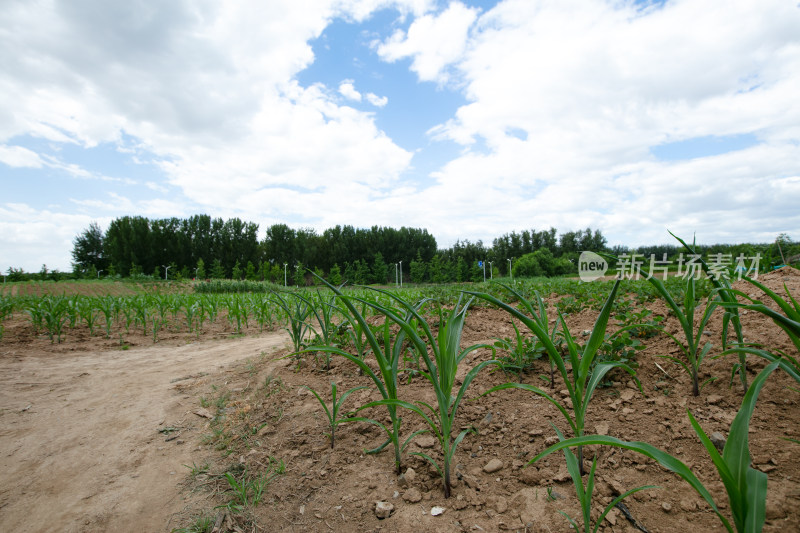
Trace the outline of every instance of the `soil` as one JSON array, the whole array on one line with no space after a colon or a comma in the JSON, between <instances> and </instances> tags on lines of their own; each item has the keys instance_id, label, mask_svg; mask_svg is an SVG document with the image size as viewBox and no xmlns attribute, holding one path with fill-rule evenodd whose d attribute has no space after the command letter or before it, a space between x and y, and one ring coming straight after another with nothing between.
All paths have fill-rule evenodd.
<instances>
[{"instance_id":1,"label":"soil","mask_svg":"<svg viewBox=\"0 0 800 533\"><path fill-rule=\"evenodd\" d=\"M439 475L428 462L408 452L425 452L439 459L429 435L416 436L403 456L402 479L395 474L391 446L372 456L363 451L383 444L384 434L374 425L356 422L340 426L331 450L327 420L317 399L304 387L311 386L330 403L330 382L337 382L339 392L372 383L344 358L333 357L328 370L322 357L289 358L288 336L249 329L238 339L221 323L196 339L185 333L164 331L155 346L150 338L131 333L125 341L132 348L122 350L119 341L70 332L60 346L26 331L25 321L16 317L6 324L6 336L0 343L0 389L2 429L0 433L0 521L8 531L165 531L190 525L200 515L210 516L220 531L442 531L569 531L562 510L581 523L576 494L560 452L529 466L525 463L557 439L550 423L569 433L561 414L545 400L523 390L507 390L480 397L488 388L514 379L548 389L549 365L543 360L521 378L486 369L472 383L457 417L457 427L477 429L460 443L453 462L453 495L445 500ZM730 511L723 487L707 453L690 426L686 411L691 410L708 435L719 431L725 438L743 397L738 377L729 385L734 356L704 361L701 380L717 376L694 398L688 376L677 366L658 356L680 354L673 340L661 334L646 340L646 348L637 355L642 393L625 373L615 374L607 385L597 390L587 415L587 433L603 433L627 440L646 441L678 457L696 472L726 516ZM642 456L615 448L586 447L585 457L598 457L593 519L617 494L646 484L660 487L639 492L624 500L631 517L650 532L724 531L717 517L686 482ZM800 531L800 445L784 440L800 438L797 383L778 370L767 379L751 422L750 445L754 467L769 474L766 531ZM266 486L261 503L237 514L222 508L231 498L223 472L247 479L274 470L277 463L286 469ZM508 315L496 309L473 307L468 316L462 343L469 345L515 335ZM798 356L786 334L760 313L744 312L745 339ZM800 272L787 267L758 278L772 289L800 297ZM424 379L404 370L400 398L434 402L432 390ZM566 319L571 332L580 340L592 327L598 311L586 309ZM600 528L607 532L639 532L620 510L614 508ZM355 392L345 400L344 410L380 398L371 388ZM721 313L717 313L707 329L713 355L720 353ZM677 334L678 322L658 300L645 306L663 317L666 330ZM458 376L492 354L483 348L464 359ZM403 414L403 435L424 427L415 414ZM748 358L750 381L766 364L759 359ZM393 505L388 518L375 516L378 501ZM375 407L363 413L386 422L385 407ZM740 281L734 287L757 296L755 287ZM557 381L552 394L560 398L565 387ZM432 516L433 506L445 508L442 515Z\"/></svg>"}]
</instances>

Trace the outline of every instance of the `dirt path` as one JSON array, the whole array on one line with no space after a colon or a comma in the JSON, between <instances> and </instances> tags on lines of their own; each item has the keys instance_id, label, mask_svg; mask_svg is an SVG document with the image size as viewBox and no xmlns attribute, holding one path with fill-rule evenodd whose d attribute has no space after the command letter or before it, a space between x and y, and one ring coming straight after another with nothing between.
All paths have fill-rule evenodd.
<instances>
[{"instance_id":1,"label":"dirt path","mask_svg":"<svg viewBox=\"0 0 800 533\"><path fill-rule=\"evenodd\" d=\"M187 376L216 372L226 365L283 347L289 339L285 334L274 333L237 340L214 340L179 346L157 346L127 350L80 352L58 354L15 349L0 352L0 522L4 531L165 531L169 517L184 507L176 486L185 478L184 464L190 464L204 420L191 413L199 407L197 399L181 393L178 387ZM169 427L183 427L182 433L158 433Z\"/></svg>"}]
</instances>

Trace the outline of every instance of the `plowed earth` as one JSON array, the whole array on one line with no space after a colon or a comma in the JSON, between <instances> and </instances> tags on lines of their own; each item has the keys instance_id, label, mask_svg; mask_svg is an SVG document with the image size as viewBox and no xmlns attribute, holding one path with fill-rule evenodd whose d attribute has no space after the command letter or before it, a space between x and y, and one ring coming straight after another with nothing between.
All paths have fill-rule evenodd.
<instances>
[{"instance_id":1,"label":"plowed earth","mask_svg":"<svg viewBox=\"0 0 800 533\"><path fill-rule=\"evenodd\" d=\"M361 422L339 426L332 451L325 416L308 385L330 400L330 381L337 382L340 391L370 383L350 362L334 356L327 371L322 358L281 359L290 353L285 333L250 331L242 338L231 338L231 331L221 321L198 338L186 333L162 331L157 344L144 335L126 335L127 351L115 340L72 331L60 346L33 335L24 319L16 318L6 323L6 335L0 343L0 517L4 531L164 531L187 526L202 513L217 521L219 531L569 531L562 510L581 523L575 492L561 453L553 454L532 466L525 463L557 439L550 423L569 433L560 413L546 401L520 389L479 396L492 386L515 379L548 389L549 366L544 359L520 378L487 369L472 383L456 424L477 429L459 445L453 464L454 494L445 500L438 474L427 462L407 452L421 451L438 457L428 435L417 436L403 455L404 480L395 475L391 449L372 456L363 453L386 440L378 427ZM725 514L730 514L721 481L689 423L685 410L691 410L707 433L727 433L743 397L738 379L729 387L733 357L706 360L702 378L718 377L693 398L689 377L660 355L679 355L676 345L664 334L646 340L646 349L638 354L642 394L625 374L615 374L611 384L597 390L587 416L587 432L649 442L682 459L704 482ZM618 449L591 447L584 454L598 459L594 517L616 494L643 485L658 485L624 500L631 517L650 532L723 531L721 524L705 502L682 480L641 455ZM754 466L769 475L766 531L800 531L800 446L784 439L800 439L797 384L777 370L763 388L751 424L750 443ZM223 507L231 498L221 473L253 477L282 460L286 470L266 487L260 504L242 513L227 513ZM462 341L467 345L515 335L508 315L492 308L472 307ZM746 339L794 354L787 335L761 314L743 314ZM800 272L786 268L758 278L768 286L800 298ZM401 399L434 402L433 392L423 377L402 373ZM598 312L587 309L566 319L576 337L591 329ZM600 528L608 532L638 531L620 510L614 509ZM659 301L647 304L673 334L679 330L677 321ZM347 410L380 397L372 388L353 393L344 403ZM484 348L466 357L458 377L492 353ZM707 328L714 354L719 353L720 313ZM403 434L424 427L415 414L403 414ZM378 519L374 502L387 501L394 507L389 518ZM761 360L748 358L750 380L765 366ZM385 422L384 406L364 413ZM484 467L496 458L503 466L489 474ZM755 295L754 287L741 283L735 287ZM560 398L563 384L556 382L553 394ZM430 514L435 505L445 508L440 516Z\"/></svg>"}]
</instances>

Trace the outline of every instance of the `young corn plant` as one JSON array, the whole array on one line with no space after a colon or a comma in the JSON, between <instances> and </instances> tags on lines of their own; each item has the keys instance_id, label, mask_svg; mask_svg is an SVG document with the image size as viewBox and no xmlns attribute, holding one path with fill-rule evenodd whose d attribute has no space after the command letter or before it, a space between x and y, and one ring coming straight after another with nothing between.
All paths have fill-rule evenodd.
<instances>
[{"instance_id":1,"label":"young corn plant","mask_svg":"<svg viewBox=\"0 0 800 533\"><path fill-rule=\"evenodd\" d=\"M309 307L310 311L315 317L319 330L310 326L311 331L315 333L316 337L315 341L327 346L334 345L335 334L338 327L334 322L334 313L337 309L336 304L336 294L326 300L318 290L316 297L306 298L298 293L296 297L305 302ZM330 370L330 354L324 351L325 357L325 371Z\"/></svg>"},{"instance_id":2,"label":"young corn plant","mask_svg":"<svg viewBox=\"0 0 800 533\"><path fill-rule=\"evenodd\" d=\"M435 336L426 319L419 312L420 304L414 305L389 292L374 289L391 297L416 320L413 324L407 317L402 317L386 307L374 306L405 333L413 348L423 360L427 369L420 372L433 386L437 401L436 407L420 400L414 404L396 399L387 399L365 404L361 409L377 405L400 406L413 412L421 417L438 440L443 457L441 465L429 455L421 452L414 453L430 462L442 477L445 499L451 496L450 467L457 447L467 434L475 429L468 428L455 435L455 420L459 406L469 386L480 371L489 365L501 363L494 359L481 362L468 372L458 390L454 391L458 366L468 354L480 348L494 349L489 345L477 344L461 349L461 339L466 315L472 299L462 306L461 296L452 311L446 317L441 307L438 311L439 329ZM418 326L423 331L424 338L418 334ZM430 349L433 358L428 354Z\"/></svg>"},{"instance_id":3,"label":"young corn plant","mask_svg":"<svg viewBox=\"0 0 800 533\"><path fill-rule=\"evenodd\" d=\"M330 409L318 393L312 387L305 386L317 399L323 408L329 423L330 433L331 449L334 449L335 441L335 431L338 426L349 421L349 418L340 418L341 407L347 397L354 392L368 387L364 386L360 386L352 388L343 393L337 400L337 386L335 382L331 382L331 393L332 401Z\"/></svg>"},{"instance_id":4,"label":"young corn plant","mask_svg":"<svg viewBox=\"0 0 800 533\"><path fill-rule=\"evenodd\" d=\"M595 445L607 445L632 450L654 460L686 481L710 506L730 533L759 533L762 529L766 516L767 474L752 468L749 447L749 424L761 389L769 376L780 364L776 361L764 368L752 382L732 424L721 455L691 412L687 410L690 423L710 456L726 491L733 520L733 527L726 516L722 514L710 493L693 472L680 460L656 447L644 442L628 442L613 437L596 435L576 437L562 441L546 449L531 460L530 464L556 451L576 446Z\"/></svg>"},{"instance_id":5,"label":"young corn plant","mask_svg":"<svg viewBox=\"0 0 800 533\"><path fill-rule=\"evenodd\" d=\"M583 528L580 528L576 521L564 512L559 511L569 522L574 530L578 531L582 530L586 533L596 533L607 515L616 505L627 497L639 491L658 487L651 485L643 486L629 490L617 497L608 504L592 526L591 518L592 500L595 484L595 474L597 462L596 457L593 458L591 469L585 486L581 475L578 460L574 453L567 447L563 449L565 456L568 471L573 481L581 511ZM561 442L565 441L564 436L558 428L553 426Z\"/></svg>"},{"instance_id":6,"label":"young corn plant","mask_svg":"<svg viewBox=\"0 0 800 533\"><path fill-rule=\"evenodd\" d=\"M80 316L86 324L89 330L90 336L93 336L97 321L98 315L93 299L85 298L79 301L79 312Z\"/></svg>"},{"instance_id":7,"label":"young corn plant","mask_svg":"<svg viewBox=\"0 0 800 533\"><path fill-rule=\"evenodd\" d=\"M273 293L276 303L286 314L288 323L284 329L289 333L294 347L294 352L299 353L304 351L305 339L308 333L311 329L307 322L311 312L309 304L303 298L296 294L292 293L287 297L276 291Z\"/></svg>"},{"instance_id":8,"label":"young corn plant","mask_svg":"<svg viewBox=\"0 0 800 533\"><path fill-rule=\"evenodd\" d=\"M52 343L57 340L59 344L67 318L68 304L68 299L60 296L47 296L42 298L39 303L39 307L41 311L41 315L45 328Z\"/></svg>"},{"instance_id":9,"label":"young corn plant","mask_svg":"<svg viewBox=\"0 0 800 533\"><path fill-rule=\"evenodd\" d=\"M694 276L688 276L685 285L683 308L681 308L668 292L661 280L651 276L647 279L656 289L671 309L680 323L683 332L684 342L662 329L662 331L675 341L683 354L683 359L670 356L662 356L680 366L691 378L693 396L699 396L701 389L710 382L716 380L715 376L700 384L699 370L703 362L713 346L711 342L707 342L701 346L703 334L708 323L720 302L715 293L709 295L702 313L700 320L695 328L695 311L698 307L696 299L696 281Z\"/></svg>"},{"instance_id":10,"label":"young corn plant","mask_svg":"<svg viewBox=\"0 0 800 533\"><path fill-rule=\"evenodd\" d=\"M783 314L771 308L759 301L740 291L731 289L727 291L733 300L727 299L723 305L727 309L735 309L742 308L760 313L768 317L785 332L800 354L800 304L790 293L784 283L784 290L788 299L786 301L779 295L761 283L753 279L745 277L746 281L760 289L775 302ZM793 356L783 353L777 354L754 345L750 345L740 342L735 346L725 351L723 356L733 352L756 355L770 361L778 361L780 366L794 379L800 383L800 362ZM736 296L749 300L749 304L741 303L736 300Z\"/></svg>"},{"instance_id":11,"label":"young corn plant","mask_svg":"<svg viewBox=\"0 0 800 533\"><path fill-rule=\"evenodd\" d=\"M112 297L104 297L98 299L97 306L104 318L104 325L106 333L106 339L110 338L111 330L113 326L115 313L119 313L116 306L116 299Z\"/></svg>"},{"instance_id":12,"label":"young corn plant","mask_svg":"<svg viewBox=\"0 0 800 533\"><path fill-rule=\"evenodd\" d=\"M616 368L624 370L632 376L641 390L641 386L635 375L635 371L621 361L613 361L599 362L595 361L599 349L604 341L606 328L620 281L617 280L603 306L594 326L588 342L581 350L569 331L563 316L559 314L563 337L567 348L568 360L564 358L555 344L546 319L541 312L542 306L537 310L530 301L510 287L504 286L521 304L524 311L510 305L487 293L468 292L506 311L526 326L541 342L565 383L572 406L572 415L564 405L543 390L533 385L521 383L505 383L492 388L483 394L489 394L500 390L514 388L529 391L544 398L555 406L564 417L570 426L574 436L584 435L586 413L595 390L607 373ZM579 470L584 474L582 448L578 448Z\"/></svg>"},{"instance_id":13,"label":"young corn plant","mask_svg":"<svg viewBox=\"0 0 800 533\"><path fill-rule=\"evenodd\" d=\"M360 355L353 355L335 346L310 346L302 352L322 351L341 356L352 362L361 370L362 374L370 378L383 399L396 401L398 397L398 366L403 354L406 334L402 330L395 336L390 328L390 323L387 319L381 328L382 336L380 341L367 322L365 316L357 309L356 304L369 304L366 300L345 295L336 287L314 274L319 280L333 291L347 310L351 319L357 322L362 329L378 365L377 374ZM413 437L425 430L413 432L401 444L401 419L398 415L396 404L385 403L391 421L387 425L375 420L362 417L351 418L355 421L362 421L376 425L382 429L388 437L386 441L376 448L365 452L371 454L378 453L391 443L395 456L394 460L396 473L400 473L402 469L402 453Z\"/></svg>"},{"instance_id":14,"label":"young corn plant","mask_svg":"<svg viewBox=\"0 0 800 533\"><path fill-rule=\"evenodd\" d=\"M743 331L738 308L734 305L737 301L728 278L713 273L710 267L694 249L683 240L670 232L670 234L684 246L690 254L699 258L700 263L703 270L709 278L717 293L721 305L725 310L723 317L723 325L721 338L723 351L727 349L729 327L733 326L738 345L744 346ZM739 374L744 393L748 388L746 368L746 353L739 352L739 363L732 370L732 378L735 373Z\"/></svg>"},{"instance_id":15,"label":"young corn plant","mask_svg":"<svg viewBox=\"0 0 800 533\"><path fill-rule=\"evenodd\" d=\"M4 331L3 323L5 319L11 316L14 308L14 305L11 299L7 299L1 296L0 297L0 340L2 339Z\"/></svg>"}]
</instances>

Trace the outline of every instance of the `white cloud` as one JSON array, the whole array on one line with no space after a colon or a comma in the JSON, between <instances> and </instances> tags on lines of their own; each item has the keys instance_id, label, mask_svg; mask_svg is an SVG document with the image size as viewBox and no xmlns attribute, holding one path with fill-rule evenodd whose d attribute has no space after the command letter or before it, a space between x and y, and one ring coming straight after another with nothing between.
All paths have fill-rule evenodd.
<instances>
[{"instance_id":1,"label":"white cloud","mask_svg":"<svg viewBox=\"0 0 800 533\"><path fill-rule=\"evenodd\" d=\"M48 209L38 210L26 204L7 203L0 206L0 266L1 272L6 272L9 267L22 268L26 271L38 271L42 264L46 264L49 270L71 271L71 257L68 252L72 250L73 239L93 221L98 221L101 225L110 223L110 219L102 218L93 218L83 214L68 214L52 211Z\"/></svg>"},{"instance_id":2,"label":"white cloud","mask_svg":"<svg viewBox=\"0 0 800 533\"><path fill-rule=\"evenodd\" d=\"M16 146L0 145L0 162L12 167L21 168L21 167L36 168L41 168L43 163L38 154L24 147Z\"/></svg>"},{"instance_id":3,"label":"white cloud","mask_svg":"<svg viewBox=\"0 0 800 533\"><path fill-rule=\"evenodd\" d=\"M360 102L362 99L361 93L356 90L352 80L346 80L341 82L339 86L339 93L347 99Z\"/></svg>"},{"instance_id":4,"label":"white cloud","mask_svg":"<svg viewBox=\"0 0 800 533\"><path fill-rule=\"evenodd\" d=\"M455 211L468 212L473 223L445 234L451 239L466 235L489 237L514 229L557 227L563 229L591 226L603 228L617 243L669 242L667 228L735 241L785 230L800 232L797 212L777 193L775 185L800 174L800 108L795 104L800 88L800 10L787 2L734 2L721 6L714 2L667 2L663 7L637 11L636 4L558 0L507 0L479 17L455 53L443 59L437 39L443 31L431 15L412 24L407 37L399 33L380 48L386 61L411 56L420 79L440 80L445 76L463 88L467 101L450 120L430 130L432 138L460 143L465 150L433 176L437 183L425 191L429 204L451 206L451 212L423 215L427 227L444 227ZM748 150L692 161L665 163L656 161L649 149L658 144L712 135L719 136L752 134L763 144Z\"/></svg>"},{"instance_id":5,"label":"white cloud","mask_svg":"<svg viewBox=\"0 0 800 533\"><path fill-rule=\"evenodd\" d=\"M411 69L416 72L421 80L445 82L448 78L446 67L460 58L464 52L469 29L477 17L477 9L469 8L459 2L453 2L442 13L435 15L428 14L418 18L412 23L407 33L399 29L388 39L379 45L377 49L378 55L386 61L392 62L409 57L413 58Z\"/></svg>"},{"instance_id":6,"label":"white cloud","mask_svg":"<svg viewBox=\"0 0 800 533\"><path fill-rule=\"evenodd\" d=\"M379 96L373 93L367 93L366 96L367 101L374 106L381 108L386 106L388 102L388 97L384 96Z\"/></svg>"},{"instance_id":7,"label":"white cloud","mask_svg":"<svg viewBox=\"0 0 800 533\"><path fill-rule=\"evenodd\" d=\"M485 13L455 1L439 11L431 0L327 0L237 1L216 3L65 1L5 1L0 22L0 46L4 58L0 81L0 160L10 168L50 168L80 179L117 180L18 139L28 137L73 151L112 142L133 161L154 165L165 173L165 185L143 177L144 186L171 197L132 202L123 192L71 202L77 216L29 206L7 206L0 209L0 257L17 258L30 216L32 237L54 250L52 219L71 234L60 252L71 249L71 238L90 223L92 213L164 216L210 211L219 216L239 216L262 223L287 222L323 229L334 224L427 226L446 247L458 238L490 239L513 229L600 227L615 242L637 243L669 240L665 229L738 240L777 231L800 232L796 206L800 135L800 36L800 9L782 0L715 2L711 0L674 1L641 10L636 3L576 0L505 0ZM375 52L395 69L410 67L420 81L438 83L439 96L460 90L467 102L451 117L432 129L430 146L400 146L380 128L403 102L394 95L391 108L360 111L341 98L383 108L389 101L348 78L337 86L300 86L297 74L316 60L310 44L337 16L356 24L386 5L395 7L410 20L407 30L377 37ZM670 163L657 160L650 151L654 145L704 136L755 135L759 146L710 158ZM441 164L425 184L412 166L412 149L424 152L421 159L439 151L437 140L458 145L462 152ZM411 139L416 124L402 124Z\"/></svg>"}]
</instances>

